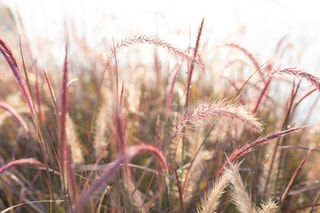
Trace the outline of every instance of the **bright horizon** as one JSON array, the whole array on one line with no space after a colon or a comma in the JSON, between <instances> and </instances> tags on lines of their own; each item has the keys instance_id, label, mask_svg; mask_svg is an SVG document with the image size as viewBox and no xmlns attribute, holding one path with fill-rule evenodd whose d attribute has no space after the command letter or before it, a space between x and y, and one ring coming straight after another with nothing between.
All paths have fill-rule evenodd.
<instances>
[{"instance_id":1,"label":"bright horizon","mask_svg":"<svg viewBox=\"0 0 320 213\"><path fill-rule=\"evenodd\" d=\"M318 66L315 56L319 54L320 17L317 3L311 0L306 1L274 0L245 0L240 2L236 0L218 1L201 0L196 2L179 0L173 1L149 1L145 0L135 1L116 1L90 0L49 1L33 0L7 0L6 2L14 11L18 11L23 21L27 37L31 40L43 43L53 43L60 47L52 47L58 51L63 50L63 45L58 43L64 40L64 22L69 26L69 31L76 29L78 36L84 38L94 48L106 48L113 40L118 41L130 35L142 34L155 35L179 47L184 48L188 46L190 31L191 36L195 36L202 18L205 17L205 32L211 45L215 45L224 42L239 30L245 29L244 33L239 40L234 41L247 48L264 62L270 58L278 41L287 34L289 39L294 45L294 54L305 49L309 42L313 43L307 47L309 52L304 59L298 62L301 67L308 69L311 73L315 73ZM76 28L71 29L72 23Z\"/></svg>"}]
</instances>

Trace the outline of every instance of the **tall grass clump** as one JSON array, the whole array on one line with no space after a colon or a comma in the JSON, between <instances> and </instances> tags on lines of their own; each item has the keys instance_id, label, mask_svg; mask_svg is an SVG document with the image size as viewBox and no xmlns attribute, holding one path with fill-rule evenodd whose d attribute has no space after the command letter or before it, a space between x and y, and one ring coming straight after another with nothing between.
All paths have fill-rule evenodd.
<instances>
[{"instance_id":1,"label":"tall grass clump","mask_svg":"<svg viewBox=\"0 0 320 213\"><path fill-rule=\"evenodd\" d=\"M20 42L19 49L10 49L5 40L0 39L0 51L4 59L0 65L2 73L0 99L0 212L211 212L305 212L318 211L319 201L319 167L316 162L319 157L318 143L319 139L318 123L313 117L317 112L319 99L312 99L319 90L320 81L318 77L299 68L281 67L281 60L287 50L285 38L277 44L272 60L261 62L252 52L236 42L221 41L221 45L211 49L207 46L205 20L203 19L194 38L194 46L185 46L186 51L156 36L138 34L119 41L112 41L106 57L87 45L84 40L69 38L64 53L64 64L42 68L35 60L26 43ZM140 55L140 47L149 46L153 55L152 63L138 57L131 61L133 55ZM87 54L79 55L75 47L82 47ZM280 92L283 86L286 92Z\"/></svg>"}]
</instances>

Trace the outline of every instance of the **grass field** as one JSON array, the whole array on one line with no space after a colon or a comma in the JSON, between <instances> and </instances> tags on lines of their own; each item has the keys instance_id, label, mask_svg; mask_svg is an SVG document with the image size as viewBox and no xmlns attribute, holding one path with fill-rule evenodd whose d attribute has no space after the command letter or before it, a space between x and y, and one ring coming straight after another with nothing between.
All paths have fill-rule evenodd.
<instances>
[{"instance_id":1,"label":"grass field","mask_svg":"<svg viewBox=\"0 0 320 213\"><path fill-rule=\"evenodd\" d=\"M42 69L33 55L28 42L22 36L16 47L10 47L6 39L0 38L1 61L0 94L0 212L244 212L319 212L320 167L318 163L319 123L315 118L318 112L318 95L320 88L320 79L307 71L294 67L282 67L281 62L286 54L290 54L289 43L286 36L275 44L275 51L271 60L261 62L249 49L236 43L224 43L210 50L206 45L209 41L203 32L206 23L204 18L197 31L195 40L182 49L156 36L136 34L112 43L105 55L95 51L84 40L67 37L65 51L60 53L65 63ZM149 53L147 62L142 51Z\"/></svg>"}]
</instances>

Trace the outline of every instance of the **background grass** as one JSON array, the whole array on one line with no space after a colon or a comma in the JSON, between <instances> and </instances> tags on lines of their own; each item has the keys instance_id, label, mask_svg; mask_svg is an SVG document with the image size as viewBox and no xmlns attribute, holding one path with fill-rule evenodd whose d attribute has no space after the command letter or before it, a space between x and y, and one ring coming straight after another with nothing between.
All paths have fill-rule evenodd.
<instances>
[{"instance_id":1,"label":"background grass","mask_svg":"<svg viewBox=\"0 0 320 213\"><path fill-rule=\"evenodd\" d=\"M17 39L15 45L11 45L5 40L0 41L1 59L0 125L0 150L1 162L0 172L1 212L208 212L298 212L317 212L319 193L318 141L319 137L318 123L314 118L317 113L318 95L320 84L319 78L303 70L293 67L282 67L281 62L285 54L291 54L285 37L276 44L272 60L261 61L247 48L236 43L224 43L210 50L207 45L209 39L204 32L206 24L204 19L199 26L195 40L190 40L190 45L181 49L163 39L151 35L136 34L112 43L103 55L93 49L83 40L74 39L71 32L66 38L66 50L60 53L65 63L42 69L29 47L26 38ZM145 61L142 52L148 52L152 61Z\"/></svg>"}]
</instances>

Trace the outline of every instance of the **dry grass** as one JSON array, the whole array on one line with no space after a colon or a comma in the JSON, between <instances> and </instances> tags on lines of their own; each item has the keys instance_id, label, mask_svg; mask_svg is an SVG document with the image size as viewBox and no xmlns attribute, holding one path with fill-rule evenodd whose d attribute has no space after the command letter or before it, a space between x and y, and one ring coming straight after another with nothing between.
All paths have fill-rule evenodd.
<instances>
[{"instance_id":1,"label":"dry grass","mask_svg":"<svg viewBox=\"0 0 320 213\"><path fill-rule=\"evenodd\" d=\"M312 95L318 92L320 83L319 78L307 72L291 68L279 69L279 65L288 44L283 38L277 45L274 61L263 64L245 47L234 43L224 42L223 48L206 49L205 23L202 19L193 47L186 46L184 51L159 38L139 34L120 41L110 46L107 60L88 46L83 40L75 42L70 38L71 45L66 47L64 64L51 71L40 70L32 55L24 52L26 42L17 49L11 50L4 39L0 39L0 51L4 59L0 65L5 74L0 79L1 90L0 95L0 162L0 212L202 212L265 212L315 210L319 203L319 168L314 160L319 158L319 133L317 123L310 127L311 119L317 112L318 99L311 104ZM132 63L132 55L140 55L139 49L129 55L121 54L138 44L147 44L154 48L154 64L137 59ZM83 59L76 61L70 50L75 44L87 51ZM280 85L292 85L291 93L287 95L278 92ZM283 74L299 77L300 81L284 79ZM230 70L238 75L221 76L222 71ZM158 48L169 53L162 58L158 54ZM301 86L304 81L310 82L313 88ZM220 51L228 49L235 50L225 55ZM215 58L209 58L209 51L214 52ZM313 149L308 151L313 143Z\"/></svg>"},{"instance_id":2,"label":"dry grass","mask_svg":"<svg viewBox=\"0 0 320 213\"><path fill-rule=\"evenodd\" d=\"M247 126L258 131L262 131L262 127L261 125L254 116L242 107L223 103L212 103L203 103L198 106L192 107L186 111L182 118L180 122L178 122L177 129L179 129L185 126L189 127L191 126L197 128L203 127L205 125L209 125L213 123L218 119L235 120L241 121L243 123Z\"/></svg>"},{"instance_id":3,"label":"dry grass","mask_svg":"<svg viewBox=\"0 0 320 213\"><path fill-rule=\"evenodd\" d=\"M247 193L246 188L243 183L240 175L238 171L238 165L234 165L230 164L230 169L231 167L232 172L229 178L231 187L230 188L232 200L240 213L254 213L255 211L255 207L251 199Z\"/></svg>"},{"instance_id":4,"label":"dry grass","mask_svg":"<svg viewBox=\"0 0 320 213\"><path fill-rule=\"evenodd\" d=\"M220 201L223 194L226 190L226 187L229 185L231 176L232 176L232 170L230 169L226 169L220 177L218 181L214 184L213 188L202 200L198 210L198 213L207 213L218 212Z\"/></svg>"}]
</instances>

